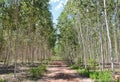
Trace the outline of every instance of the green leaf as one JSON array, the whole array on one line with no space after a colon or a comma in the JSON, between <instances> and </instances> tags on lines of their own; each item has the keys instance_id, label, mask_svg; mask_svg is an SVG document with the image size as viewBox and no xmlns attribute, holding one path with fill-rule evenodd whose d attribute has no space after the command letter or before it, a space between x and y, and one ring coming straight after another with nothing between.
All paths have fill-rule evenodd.
<instances>
[{"instance_id":1,"label":"green leaf","mask_svg":"<svg viewBox=\"0 0 120 82\"><path fill-rule=\"evenodd\" d=\"M4 1L5 0L0 0L0 3L3 3Z\"/></svg>"}]
</instances>

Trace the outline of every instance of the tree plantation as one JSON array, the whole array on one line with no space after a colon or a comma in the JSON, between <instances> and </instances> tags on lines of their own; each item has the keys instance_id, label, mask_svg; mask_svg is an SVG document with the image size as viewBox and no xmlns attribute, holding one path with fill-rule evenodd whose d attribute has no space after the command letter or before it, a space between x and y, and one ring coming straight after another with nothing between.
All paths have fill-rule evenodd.
<instances>
[{"instance_id":1,"label":"tree plantation","mask_svg":"<svg viewBox=\"0 0 120 82\"><path fill-rule=\"evenodd\" d=\"M51 8L50 4L50 0L0 0L0 82L70 82L110 82L119 82L120 80L120 22L120 9L119 11L120 4L120 0L68 0L64 8L57 21L57 25L54 25L52 15L50 10ZM83 77L87 78L91 78L87 81L86 79L82 81ZM53 77L51 74L58 74ZM66 70L65 72L62 70ZM71 73L72 75L68 74ZM78 78L78 80L75 79Z\"/></svg>"},{"instance_id":2,"label":"tree plantation","mask_svg":"<svg viewBox=\"0 0 120 82\"><path fill-rule=\"evenodd\" d=\"M2 65L3 63L3 67L7 67L12 64L13 66L13 63L15 67L14 70L15 78L16 76L17 68L17 64L20 63L24 64L28 63L33 64L36 62L43 62L44 59L47 59L51 57L53 51L55 40L55 31L53 28L53 26L51 14L49 10L49 3L48 5L49 0L0 0L0 60Z\"/></svg>"},{"instance_id":3,"label":"tree plantation","mask_svg":"<svg viewBox=\"0 0 120 82\"><path fill-rule=\"evenodd\" d=\"M96 71L104 71L109 70L112 74L113 75L120 71L119 69L120 65L119 66L120 58L120 41L119 37L120 27L120 13L119 9L120 5L120 0L68 0L63 12L60 15L57 27L60 32L60 33L58 36L58 40L59 50L61 50L61 55L63 59L67 60L69 64L73 65L74 64L78 66L83 66L83 68ZM112 82L110 81L106 80L108 81L106 82Z\"/></svg>"}]
</instances>

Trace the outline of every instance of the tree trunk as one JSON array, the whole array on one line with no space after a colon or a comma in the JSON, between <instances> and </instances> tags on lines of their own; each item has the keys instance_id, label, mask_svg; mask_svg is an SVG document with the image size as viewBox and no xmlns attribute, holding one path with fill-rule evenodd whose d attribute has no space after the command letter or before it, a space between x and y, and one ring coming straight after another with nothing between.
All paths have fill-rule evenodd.
<instances>
[{"instance_id":1,"label":"tree trunk","mask_svg":"<svg viewBox=\"0 0 120 82\"><path fill-rule=\"evenodd\" d=\"M82 44L83 48L83 52L84 62L85 68L86 70L87 66L86 54L85 51L86 53L85 49L86 51L85 46L85 45L84 41L85 43L82 30L81 21L80 17L78 15L77 17L79 18L78 22L80 25L79 26L79 30L81 37Z\"/></svg>"},{"instance_id":2,"label":"tree trunk","mask_svg":"<svg viewBox=\"0 0 120 82\"><path fill-rule=\"evenodd\" d=\"M106 26L107 32L108 42L110 54L111 64L111 68L113 75L114 73L114 62L112 49L112 45L110 36L109 27L108 23L107 16L106 4L106 0L104 0L104 13Z\"/></svg>"},{"instance_id":3,"label":"tree trunk","mask_svg":"<svg viewBox=\"0 0 120 82\"><path fill-rule=\"evenodd\" d=\"M14 76L16 79L17 66L17 57L18 51L17 53L18 49L18 30L19 32L18 23L18 11L19 13L18 6L18 0L15 0L16 4L15 2L16 6L15 5L16 9L15 14L15 18L16 22L15 20L16 26L16 34L15 47L14 60Z\"/></svg>"},{"instance_id":4,"label":"tree trunk","mask_svg":"<svg viewBox=\"0 0 120 82\"><path fill-rule=\"evenodd\" d=\"M100 28L100 21L99 17L100 11L99 4L99 0L97 2L97 15L98 13L97 19L99 31L100 41L100 45L101 53L102 63L101 68L103 72L104 66L104 59L103 46L102 33L102 28Z\"/></svg>"}]
</instances>

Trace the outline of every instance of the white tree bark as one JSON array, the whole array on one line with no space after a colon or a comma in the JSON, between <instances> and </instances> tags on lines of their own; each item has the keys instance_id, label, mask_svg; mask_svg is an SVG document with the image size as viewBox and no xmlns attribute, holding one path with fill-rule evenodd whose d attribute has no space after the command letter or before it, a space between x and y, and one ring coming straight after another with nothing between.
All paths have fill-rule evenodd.
<instances>
[{"instance_id":1,"label":"white tree bark","mask_svg":"<svg viewBox=\"0 0 120 82\"><path fill-rule=\"evenodd\" d=\"M98 16L97 19L99 31L100 41L101 53L102 63L101 68L102 72L104 68L104 59L103 46L103 42L102 31L102 27L100 27L100 21L99 17L100 11L99 4L99 0L97 2L97 12Z\"/></svg>"},{"instance_id":2,"label":"white tree bark","mask_svg":"<svg viewBox=\"0 0 120 82\"><path fill-rule=\"evenodd\" d=\"M15 49L14 53L15 51L14 56L14 76L16 79L17 75L16 76L17 68L17 59L18 49L18 45L17 47L18 43L18 28L19 30L18 25L18 0L15 0L16 7L15 5L16 8L15 13L15 17L16 29L16 36L15 45Z\"/></svg>"},{"instance_id":3,"label":"white tree bark","mask_svg":"<svg viewBox=\"0 0 120 82\"><path fill-rule=\"evenodd\" d=\"M109 47L110 51L109 49L110 53L111 63L111 68L113 75L114 73L114 62L112 50L112 45L110 36L109 27L108 23L107 16L106 4L106 0L104 0L104 13L106 26L107 31L108 43Z\"/></svg>"}]
</instances>

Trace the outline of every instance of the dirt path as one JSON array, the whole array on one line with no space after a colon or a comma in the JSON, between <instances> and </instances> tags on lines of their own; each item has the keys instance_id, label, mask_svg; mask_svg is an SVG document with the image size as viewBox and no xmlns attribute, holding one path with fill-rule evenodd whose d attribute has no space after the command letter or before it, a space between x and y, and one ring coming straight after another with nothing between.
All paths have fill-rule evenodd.
<instances>
[{"instance_id":1,"label":"dirt path","mask_svg":"<svg viewBox=\"0 0 120 82\"><path fill-rule=\"evenodd\" d=\"M41 80L35 81L38 82L94 82L92 80L88 78L84 78L79 76L76 71L71 69L65 65L60 63L57 63L55 66L55 64L48 66L47 73Z\"/></svg>"},{"instance_id":2,"label":"dirt path","mask_svg":"<svg viewBox=\"0 0 120 82\"><path fill-rule=\"evenodd\" d=\"M13 78L13 74L9 73L11 74L0 74L0 78L4 78L5 79L6 77L7 82L93 82L91 79L87 78L80 77L75 70L72 69L63 63L64 62L58 61L60 62L56 61L52 63L48 66L47 71L47 72L42 78L35 81L31 80L27 78L23 79L25 80L17 81L17 80ZM24 73L23 76L21 72L20 75L18 73L17 75L20 80L20 76L22 78L24 78Z\"/></svg>"}]
</instances>

